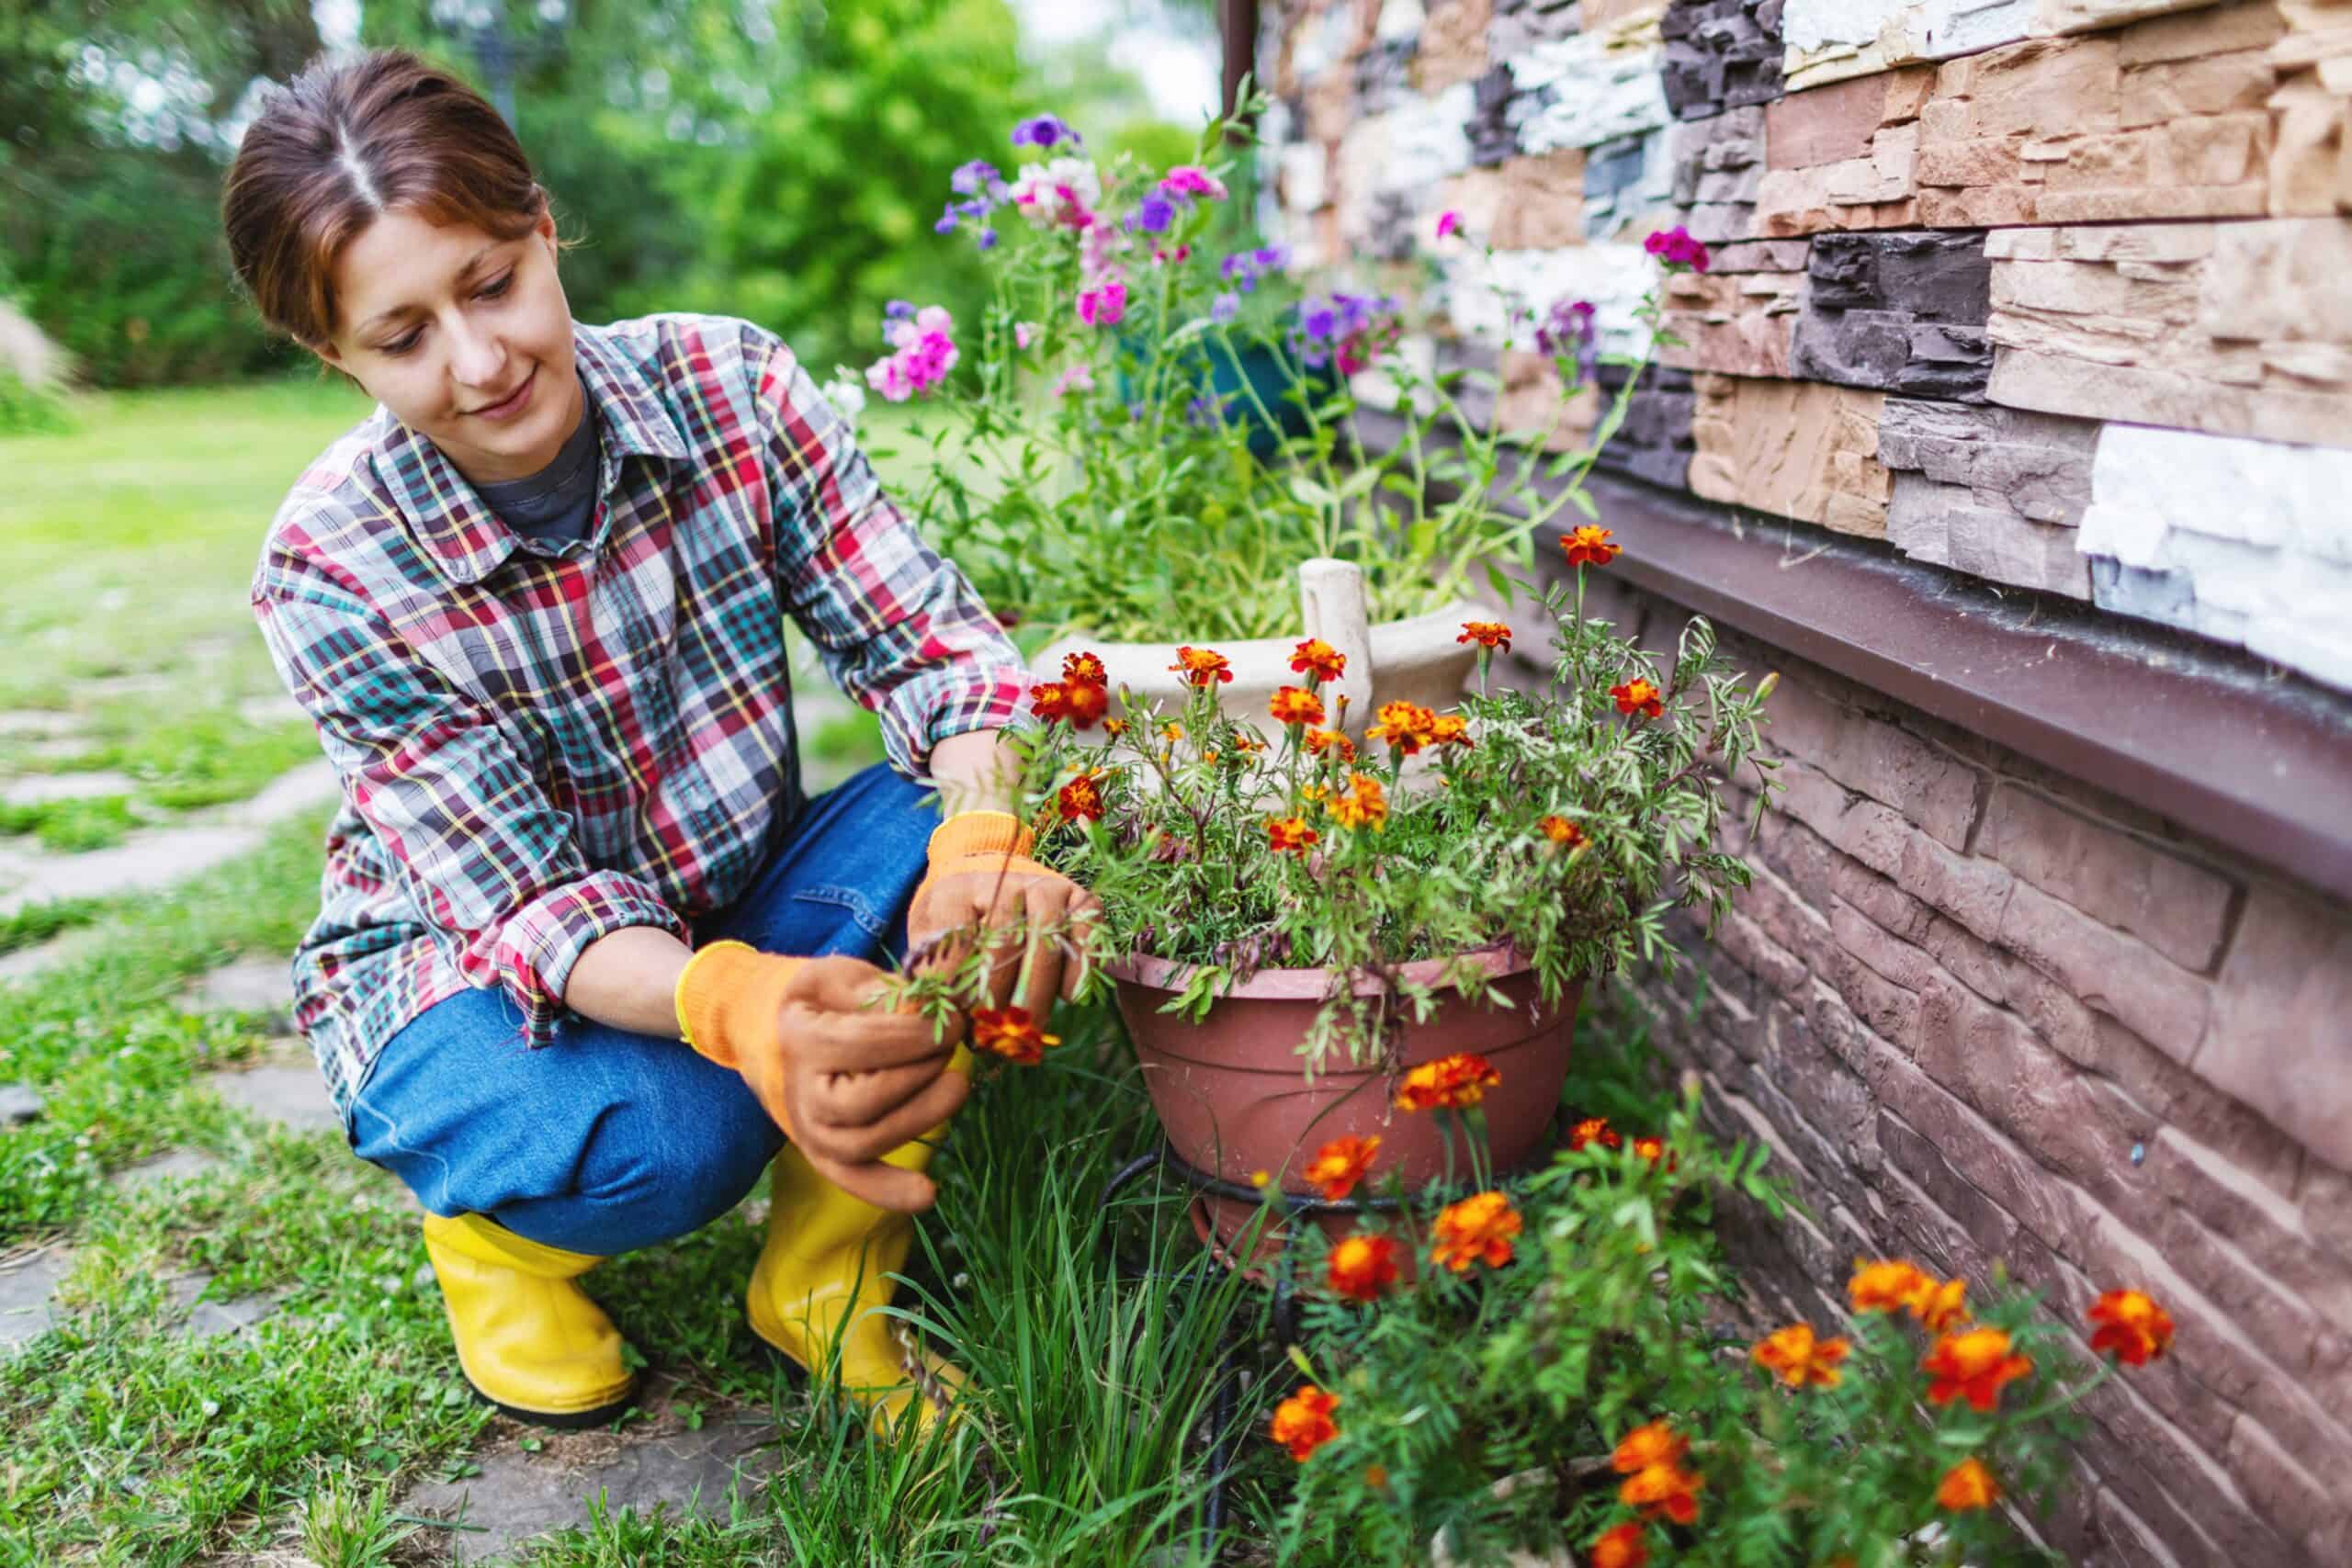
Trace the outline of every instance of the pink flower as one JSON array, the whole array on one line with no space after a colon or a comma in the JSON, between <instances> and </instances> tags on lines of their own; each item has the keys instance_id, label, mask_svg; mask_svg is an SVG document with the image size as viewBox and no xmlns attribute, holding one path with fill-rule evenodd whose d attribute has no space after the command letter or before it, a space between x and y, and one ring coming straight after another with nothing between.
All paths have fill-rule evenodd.
<instances>
[{"instance_id":1,"label":"pink flower","mask_svg":"<svg viewBox=\"0 0 2352 1568\"><path fill-rule=\"evenodd\" d=\"M1170 169L1159 184L1162 193L1172 197L1185 197L1202 196L1219 200L1226 199L1228 194L1227 186L1202 168L1193 165L1181 165Z\"/></svg>"},{"instance_id":2,"label":"pink flower","mask_svg":"<svg viewBox=\"0 0 2352 1568\"><path fill-rule=\"evenodd\" d=\"M1460 230L1462 225L1461 214L1457 211L1449 209L1442 213L1437 220L1435 238L1441 242Z\"/></svg>"},{"instance_id":3,"label":"pink flower","mask_svg":"<svg viewBox=\"0 0 2352 1568\"><path fill-rule=\"evenodd\" d=\"M890 324L887 334L896 352L866 368L865 377L868 387L891 402L902 401L944 381L959 358L959 351L952 337L952 316L944 307L931 306Z\"/></svg>"},{"instance_id":4,"label":"pink flower","mask_svg":"<svg viewBox=\"0 0 2352 1568\"><path fill-rule=\"evenodd\" d=\"M1708 271L1711 258L1707 246L1690 235L1684 226L1677 225L1673 229L1651 232L1644 243L1648 254L1658 257L1669 266L1688 266L1700 273Z\"/></svg>"},{"instance_id":5,"label":"pink flower","mask_svg":"<svg viewBox=\"0 0 2352 1568\"><path fill-rule=\"evenodd\" d=\"M1021 321L1014 324L1014 335L1017 349L1024 350L1043 333L1042 325L1033 321Z\"/></svg>"},{"instance_id":6,"label":"pink flower","mask_svg":"<svg viewBox=\"0 0 2352 1568\"><path fill-rule=\"evenodd\" d=\"M1074 390L1085 391L1093 389L1094 384L1090 365L1081 361L1067 367L1057 379L1051 390L1051 395L1058 399Z\"/></svg>"},{"instance_id":7,"label":"pink flower","mask_svg":"<svg viewBox=\"0 0 2352 1568\"><path fill-rule=\"evenodd\" d=\"M1112 278L1080 293L1078 302L1078 315L1082 323L1091 326L1109 326L1117 324L1123 318L1126 301L1126 288L1124 280Z\"/></svg>"}]
</instances>

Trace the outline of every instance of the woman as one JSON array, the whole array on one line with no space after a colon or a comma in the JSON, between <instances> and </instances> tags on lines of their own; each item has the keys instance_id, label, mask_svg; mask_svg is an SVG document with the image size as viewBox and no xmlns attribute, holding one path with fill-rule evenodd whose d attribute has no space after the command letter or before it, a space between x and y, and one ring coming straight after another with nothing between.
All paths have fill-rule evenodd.
<instances>
[{"instance_id":1,"label":"woman","mask_svg":"<svg viewBox=\"0 0 2352 1568\"><path fill-rule=\"evenodd\" d=\"M944 1039L913 1013L875 1007L888 964L963 928L1086 919L1089 900L1027 856L999 744L1025 684L1018 655L958 571L926 548L782 341L745 321L671 313L590 328L570 319L550 205L509 128L478 94L409 53L314 65L273 99L245 134L224 190L223 219L239 277L264 316L381 403L304 472L272 523L251 596L273 659L339 773L345 800L329 833L322 908L294 959L297 1011L359 1155L393 1171L415 1191L462 1366L476 1391L514 1416L551 1425L595 1425L625 1409L632 1386L617 1333L576 1281L602 1258L689 1232L729 1210L774 1161L768 1237L746 1292L753 1330L803 1367L838 1362L842 1387L886 1416L956 1383L955 1369L900 1347L879 1314L933 1186L923 1173L934 1135L969 1092L960 1014ZM890 761L812 801L800 793L783 631L787 616L818 646L834 680L881 717ZM994 1004L1017 999L1037 1018L1079 978L1049 940L989 970ZM925 775L947 817L934 830Z\"/></svg>"}]
</instances>

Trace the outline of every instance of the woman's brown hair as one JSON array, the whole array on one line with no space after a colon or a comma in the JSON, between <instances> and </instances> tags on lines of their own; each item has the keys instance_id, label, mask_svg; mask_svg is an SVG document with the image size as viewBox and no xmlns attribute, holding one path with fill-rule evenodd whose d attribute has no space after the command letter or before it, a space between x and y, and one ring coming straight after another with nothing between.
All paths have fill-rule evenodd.
<instances>
[{"instance_id":1,"label":"woman's brown hair","mask_svg":"<svg viewBox=\"0 0 2352 1568\"><path fill-rule=\"evenodd\" d=\"M312 348L331 343L337 319L333 274L342 250L380 213L398 207L436 225L468 222L503 241L521 237L548 211L548 201L511 128L489 102L455 75L405 51L385 50L339 61L322 56L269 97L244 134L223 188L222 222L238 277L266 323Z\"/></svg>"}]
</instances>

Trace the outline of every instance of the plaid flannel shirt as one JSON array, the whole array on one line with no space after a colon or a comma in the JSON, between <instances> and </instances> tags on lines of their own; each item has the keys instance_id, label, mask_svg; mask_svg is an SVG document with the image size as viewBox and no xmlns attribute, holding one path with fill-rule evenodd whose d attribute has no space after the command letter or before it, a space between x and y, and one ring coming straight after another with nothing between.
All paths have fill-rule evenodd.
<instances>
[{"instance_id":1,"label":"plaid flannel shirt","mask_svg":"<svg viewBox=\"0 0 2352 1568\"><path fill-rule=\"evenodd\" d=\"M689 920L736 899L803 807L783 623L798 625L844 692L879 715L890 763L915 778L939 739L1018 723L1025 679L1018 654L958 570L932 552L882 491L847 427L775 335L731 318L669 313L573 330L577 361L603 437L598 504L588 539L558 545L520 536L493 515L440 450L380 407L311 464L272 521L251 602L280 676L315 724L345 795L327 837L321 909L294 956L296 1018L345 1113L379 1051L405 1023L466 987L503 987L529 1045L550 1043L573 963L609 931L644 924L690 939Z\"/></svg>"}]
</instances>

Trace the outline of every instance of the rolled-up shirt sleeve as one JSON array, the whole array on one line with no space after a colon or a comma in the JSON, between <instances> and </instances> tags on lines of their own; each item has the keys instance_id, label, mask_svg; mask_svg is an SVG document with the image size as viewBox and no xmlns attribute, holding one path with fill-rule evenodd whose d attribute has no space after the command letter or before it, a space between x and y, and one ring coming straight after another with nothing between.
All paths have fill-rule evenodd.
<instances>
[{"instance_id":1,"label":"rolled-up shirt sleeve","mask_svg":"<svg viewBox=\"0 0 2352 1568\"><path fill-rule=\"evenodd\" d=\"M406 894L463 975L477 987L502 986L523 1010L525 1036L532 1046L549 1043L573 965L588 945L613 931L655 925L684 937L686 926L646 882L628 874L589 866L574 841L571 822L521 761L492 708L460 690L329 578L281 558L252 604L279 675L313 722L349 804L382 843Z\"/></svg>"},{"instance_id":2,"label":"rolled-up shirt sleeve","mask_svg":"<svg viewBox=\"0 0 2352 1568\"><path fill-rule=\"evenodd\" d=\"M1027 721L1023 704L1029 678L1017 649L959 569L930 549L912 523L888 499L850 430L782 342L770 337L753 386L767 483L775 504L775 565L784 603L844 693L880 716L888 759L901 775L922 778L932 746L960 732L1010 728Z\"/></svg>"}]
</instances>

